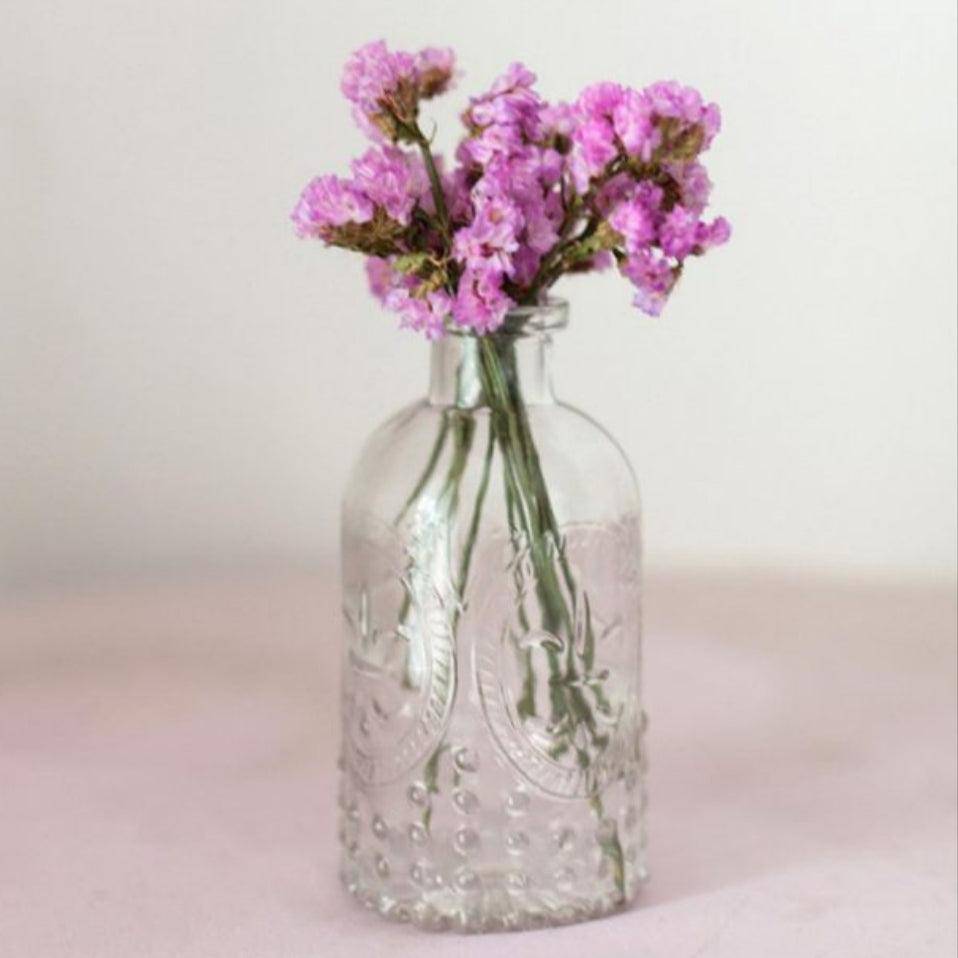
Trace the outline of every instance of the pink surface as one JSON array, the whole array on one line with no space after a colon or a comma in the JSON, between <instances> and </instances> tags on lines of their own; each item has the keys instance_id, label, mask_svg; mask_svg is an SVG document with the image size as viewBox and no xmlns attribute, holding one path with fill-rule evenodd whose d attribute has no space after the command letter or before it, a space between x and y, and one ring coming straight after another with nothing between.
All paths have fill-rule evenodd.
<instances>
[{"instance_id":1,"label":"pink surface","mask_svg":"<svg viewBox=\"0 0 958 958\"><path fill-rule=\"evenodd\" d=\"M274 576L240 582L89 591L0 602L0 953L4 958L176 956L180 958L498 954L506 946L523 957L579 953L650 958L841 956L912 958L953 955L956 943L956 770L955 601L953 588L741 577L688 576L648 582L646 682L651 718L651 879L637 908L611 919L557 930L471 938L432 935L388 924L358 908L337 887L333 812L338 622L335 591L318 579Z\"/></svg>"}]
</instances>

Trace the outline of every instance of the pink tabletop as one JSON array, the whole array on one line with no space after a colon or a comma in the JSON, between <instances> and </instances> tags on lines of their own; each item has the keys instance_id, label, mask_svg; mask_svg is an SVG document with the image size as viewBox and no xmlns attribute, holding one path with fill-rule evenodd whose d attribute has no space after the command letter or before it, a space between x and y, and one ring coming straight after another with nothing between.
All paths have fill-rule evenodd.
<instances>
[{"instance_id":1,"label":"pink tabletop","mask_svg":"<svg viewBox=\"0 0 958 958\"><path fill-rule=\"evenodd\" d=\"M636 909L606 920L555 930L469 938L421 933L363 912L337 884L334 809L338 619L335 589L318 577L274 574L242 581L94 589L0 600L0 955L11 958L272 958L421 955L583 955L662 958L834 956L844 958L945 958L956 949L956 719L954 587L724 575L658 578L648 583L646 685L651 720L651 878Z\"/></svg>"}]
</instances>

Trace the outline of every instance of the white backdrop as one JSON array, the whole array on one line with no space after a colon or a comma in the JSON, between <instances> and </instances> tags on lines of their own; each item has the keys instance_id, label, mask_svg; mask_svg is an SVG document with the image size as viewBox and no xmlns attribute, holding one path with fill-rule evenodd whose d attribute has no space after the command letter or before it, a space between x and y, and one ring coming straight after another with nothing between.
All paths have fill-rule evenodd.
<instances>
[{"instance_id":1,"label":"white backdrop","mask_svg":"<svg viewBox=\"0 0 958 958\"><path fill-rule=\"evenodd\" d=\"M203 0L67 2L0 0L0 569L7 584L285 561L319 563L335 557L338 495L363 434L425 386L426 349L367 298L358 261L294 240L285 217L302 183L317 171L341 169L362 144L337 93L341 63L352 48L381 35L398 47L453 44L465 73L458 93L434 111L447 144L465 92L479 92L513 58L536 69L544 96L567 99L589 81L606 77L638 85L673 75L722 104L726 127L708 157L716 207L734 222L733 244L692 265L664 318L653 322L631 311L626 283L611 276L566 285L575 313L557 353L559 391L609 426L633 459L643 485L650 564L737 563L948 574L955 566L955 209L956 201L955 4L951 1L601 3L486 1L480 3Z\"/></svg>"}]
</instances>

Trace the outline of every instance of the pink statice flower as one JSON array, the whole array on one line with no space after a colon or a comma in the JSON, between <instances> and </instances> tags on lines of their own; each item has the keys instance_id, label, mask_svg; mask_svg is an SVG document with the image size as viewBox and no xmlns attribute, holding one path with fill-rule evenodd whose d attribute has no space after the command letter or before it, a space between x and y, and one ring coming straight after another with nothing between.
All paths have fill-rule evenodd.
<instances>
[{"instance_id":1,"label":"pink statice flower","mask_svg":"<svg viewBox=\"0 0 958 958\"><path fill-rule=\"evenodd\" d=\"M697 214L677 204L664 218L659 233L658 243L663 252L679 261L694 253L699 255L707 249L727 242L730 237L730 227L727 220L720 216L710 224L702 221Z\"/></svg>"},{"instance_id":2,"label":"pink statice flower","mask_svg":"<svg viewBox=\"0 0 958 958\"><path fill-rule=\"evenodd\" d=\"M415 55L414 64L417 88L421 99L427 99L445 92L451 87L455 74L455 54L451 48L428 47L421 50Z\"/></svg>"},{"instance_id":3,"label":"pink statice flower","mask_svg":"<svg viewBox=\"0 0 958 958\"><path fill-rule=\"evenodd\" d=\"M612 111L612 122L616 137L627 155L648 162L660 139L653 120L653 112L648 98L641 92L628 88L623 90L622 95Z\"/></svg>"},{"instance_id":4,"label":"pink statice flower","mask_svg":"<svg viewBox=\"0 0 958 958\"><path fill-rule=\"evenodd\" d=\"M325 175L312 179L304 189L291 215L297 234L301 237L326 238L329 228L349 223L364 223L370 221L374 212L374 204L357 186L348 180L332 175Z\"/></svg>"},{"instance_id":5,"label":"pink statice flower","mask_svg":"<svg viewBox=\"0 0 958 958\"><path fill-rule=\"evenodd\" d=\"M569 139L574 131L577 120L573 104L560 101L555 103L545 103L540 111L540 121L547 136Z\"/></svg>"},{"instance_id":6,"label":"pink statice flower","mask_svg":"<svg viewBox=\"0 0 958 958\"><path fill-rule=\"evenodd\" d=\"M619 204L612 212L608 219L609 224L622 236L627 253L634 254L652 244L656 238L656 214L653 207L637 195Z\"/></svg>"},{"instance_id":7,"label":"pink statice flower","mask_svg":"<svg viewBox=\"0 0 958 958\"><path fill-rule=\"evenodd\" d=\"M699 222L696 245L701 251L727 243L731 237L731 225L726 218L718 216L709 224Z\"/></svg>"},{"instance_id":8,"label":"pink statice flower","mask_svg":"<svg viewBox=\"0 0 958 958\"><path fill-rule=\"evenodd\" d=\"M644 92L654 117L676 119L688 126L698 125L702 128L704 136L702 150L706 149L719 131L722 122L718 105L713 103L706 104L698 91L690 87L685 87L675 81L661 81L646 88Z\"/></svg>"},{"instance_id":9,"label":"pink statice flower","mask_svg":"<svg viewBox=\"0 0 958 958\"><path fill-rule=\"evenodd\" d=\"M466 269L460 279L456 299L452 306L452 316L458 326L469 329L478 334L493 332L501 326L508 310L514 303L502 289L503 274L492 266L476 265Z\"/></svg>"},{"instance_id":10,"label":"pink statice flower","mask_svg":"<svg viewBox=\"0 0 958 958\"><path fill-rule=\"evenodd\" d=\"M430 149L417 117L421 101L448 90L457 72L452 50L430 46L414 54L391 50L380 40L356 50L344 68L341 87L359 124L378 144L351 163L351 178L322 176L309 183L292 214L297 233L365 254L372 293L400 317L400 324L435 338L453 324L481 335L498 329L513 304L540 301L561 275L609 268L614 262L635 287L635 305L654 316L661 311L687 260L729 240L730 228L725 218L705 219L712 185L699 158L720 128L720 111L693 89L668 80L638 90L610 81L587 86L572 103L547 103L538 93L533 72L515 62L483 93L471 98L462 116L465 132L449 168Z\"/></svg>"},{"instance_id":11,"label":"pink statice flower","mask_svg":"<svg viewBox=\"0 0 958 958\"><path fill-rule=\"evenodd\" d=\"M403 121L415 106L416 74L415 58L407 53L390 51L385 42L380 40L365 45L354 52L347 61L341 78L341 91L353 106L353 116L360 128L374 140L396 139L397 111Z\"/></svg>"},{"instance_id":12,"label":"pink statice flower","mask_svg":"<svg viewBox=\"0 0 958 958\"><path fill-rule=\"evenodd\" d=\"M365 265L370 291L385 308L399 315L400 327L423 333L430 339L436 339L444 335L446 319L451 313L454 299L444 290L422 290L417 279L394 268L388 259L377 257L367 257Z\"/></svg>"},{"instance_id":13,"label":"pink statice flower","mask_svg":"<svg viewBox=\"0 0 958 958\"><path fill-rule=\"evenodd\" d=\"M670 263L659 253L651 249L643 249L631 256L621 265L620 270L633 284L636 290L633 302L639 309L651 316L659 316L675 283L676 274Z\"/></svg>"},{"instance_id":14,"label":"pink statice flower","mask_svg":"<svg viewBox=\"0 0 958 958\"><path fill-rule=\"evenodd\" d=\"M420 164L413 163L413 156L393 147L374 147L352 162L351 167L357 188L377 206L383 208L389 217L403 225L408 225L414 207L428 191L428 185Z\"/></svg>"},{"instance_id":15,"label":"pink statice flower","mask_svg":"<svg viewBox=\"0 0 958 958\"><path fill-rule=\"evenodd\" d=\"M515 205L502 195L484 197L479 203L475 217L471 223L456 232L453 242L453 255L465 266L488 267L505 274L512 274L511 256L519 247L517 234L522 224L522 217Z\"/></svg>"},{"instance_id":16,"label":"pink statice flower","mask_svg":"<svg viewBox=\"0 0 958 958\"><path fill-rule=\"evenodd\" d=\"M385 42L380 40L365 45L354 52L345 65L341 81L341 91L353 106L353 115L360 128L375 141L409 139L410 128L415 122L419 101L440 94L450 87L454 73L454 55L451 49L428 47L415 54L389 50Z\"/></svg>"},{"instance_id":17,"label":"pink statice flower","mask_svg":"<svg viewBox=\"0 0 958 958\"><path fill-rule=\"evenodd\" d=\"M497 78L488 92L472 99L462 118L474 136L462 144L462 159L471 159L477 163L485 163L493 156L512 152L525 143L534 142L541 137L543 128L539 115L545 104L532 88L536 76L520 63L513 63L501 77Z\"/></svg>"},{"instance_id":18,"label":"pink statice flower","mask_svg":"<svg viewBox=\"0 0 958 958\"><path fill-rule=\"evenodd\" d=\"M452 296L442 290L432 291L420 297L402 285L390 291L386 296L384 302L385 307L399 314L401 327L425 334L428 339L437 339L445 334L445 321L453 306Z\"/></svg>"},{"instance_id":19,"label":"pink statice flower","mask_svg":"<svg viewBox=\"0 0 958 958\"><path fill-rule=\"evenodd\" d=\"M659 246L665 254L681 261L690 254L695 247L699 223L698 217L694 213L677 204L664 217L659 233Z\"/></svg>"},{"instance_id":20,"label":"pink statice flower","mask_svg":"<svg viewBox=\"0 0 958 958\"><path fill-rule=\"evenodd\" d=\"M371 256L365 259L365 267L368 285L371 293L381 304L385 305L387 296L394 286L398 275L386 258Z\"/></svg>"},{"instance_id":21,"label":"pink statice flower","mask_svg":"<svg viewBox=\"0 0 958 958\"><path fill-rule=\"evenodd\" d=\"M708 205L712 185L705 168L701 163L694 161L689 163L679 164L666 164L666 170L679 186L681 196L680 201L685 208L700 215Z\"/></svg>"},{"instance_id":22,"label":"pink statice flower","mask_svg":"<svg viewBox=\"0 0 958 958\"><path fill-rule=\"evenodd\" d=\"M598 83L585 88L580 94L573 107L576 120L571 137L573 146L570 163L572 176L577 190L581 193L586 191L592 178L600 176L619 153L613 119L616 108L620 105L625 92L620 85L612 83Z\"/></svg>"},{"instance_id":23,"label":"pink statice flower","mask_svg":"<svg viewBox=\"0 0 958 958\"><path fill-rule=\"evenodd\" d=\"M459 166L449 173L442 176L443 193L450 218L453 223L463 224L468 222L474 214L474 205L471 197L472 183L471 173L467 168ZM427 196L427 203L431 204L431 198Z\"/></svg>"}]
</instances>

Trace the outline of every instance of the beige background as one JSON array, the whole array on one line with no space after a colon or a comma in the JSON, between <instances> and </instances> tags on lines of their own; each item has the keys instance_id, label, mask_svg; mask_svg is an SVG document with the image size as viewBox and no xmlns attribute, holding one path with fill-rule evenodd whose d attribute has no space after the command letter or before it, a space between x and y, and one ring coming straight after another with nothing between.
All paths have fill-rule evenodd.
<instances>
[{"instance_id":1,"label":"beige background","mask_svg":"<svg viewBox=\"0 0 958 958\"><path fill-rule=\"evenodd\" d=\"M0 578L6 584L231 568L274 560L315 565L335 556L338 495L363 434L425 385L426 347L375 308L365 293L358 261L293 239L285 216L303 182L317 171L342 169L362 144L336 91L341 62L355 45L381 34L400 47L445 42L457 47L465 75L454 98L435 112L446 144L464 91L479 91L514 57L536 68L544 95L570 98L585 82L606 77L639 84L674 75L721 102L727 125L709 158L716 208L734 221L734 243L691 268L664 319L649 321L630 310L625 282L611 277L566 286L575 314L558 354L560 392L610 426L637 465L646 502L648 557L654 568L707 562L948 575L955 565L955 8L953 2L603 2L586 15L573 2L349 3L169 0L165 3L0 1Z\"/></svg>"}]
</instances>

